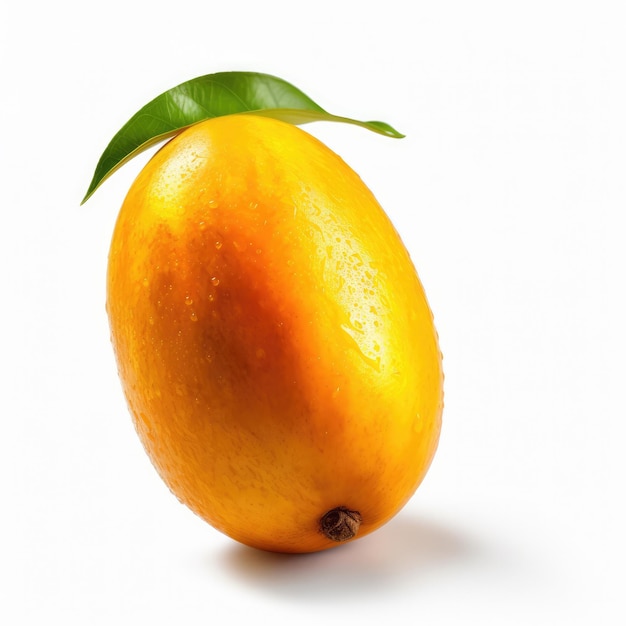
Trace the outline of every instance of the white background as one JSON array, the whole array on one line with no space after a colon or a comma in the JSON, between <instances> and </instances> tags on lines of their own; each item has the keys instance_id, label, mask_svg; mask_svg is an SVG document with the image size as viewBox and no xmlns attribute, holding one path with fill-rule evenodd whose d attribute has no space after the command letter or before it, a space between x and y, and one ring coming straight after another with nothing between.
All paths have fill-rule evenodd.
<instances>
[{"instance_id":1,"label":"white background","mask_svg":"<svg viewBox=\"0 0 626 626\"><path fill-rule=\"evenodd\" d=\"M558 625L626 623L624 602L626 437L624 296L626 179L626 16L621 2L571 0L387 2L293 1L76 3L60 2L3 3L0 13L0 163L2 218L0 230L0 414L0 624L228 624L270 618L274 624L375 624L402 619L412 624ZM407 507L383 529L350 545L317 555L292 557L262 553L234 544L181 506L158 479L135 436L117 378L104 308L106 255L115 217L126 190L149 155L131 162L109 179L84 207L79 206L101 151L126 119L151 98L182 81L210 72L243 69L268 72L289 80L332 113L364 119L383 119L407 135L396 141L353 127L325 124L307 126L357 170L391 216L411 252L434 311L445 359L446 403L441 444L429 475Z\"/></svg>"}]
</instances>

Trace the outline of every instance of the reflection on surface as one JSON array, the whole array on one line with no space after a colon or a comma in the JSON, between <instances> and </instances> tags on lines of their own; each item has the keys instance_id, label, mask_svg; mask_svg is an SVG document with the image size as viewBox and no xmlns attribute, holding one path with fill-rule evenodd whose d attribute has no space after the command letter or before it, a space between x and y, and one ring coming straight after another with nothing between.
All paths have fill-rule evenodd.
<instances>
[{"instance_id":1,"label":"reflection on surface","mask_svg":"<svg viewBox=\"0 0 626 626\"><path fill-rule=\"evenodd\" d=\"M221 556L224 570L240 581L251 585L261 590L270 591L286 597L309 597L321 594L326 600L370 592L404 588L419 589L420 581L427 582L430 576L441 569L482 558L480 546L461 532L433 522L401 514L382 528L361 540L324 552L301 555L288 555L264 552L234 543L227 548Z\"/></svg>"}]
</instances>

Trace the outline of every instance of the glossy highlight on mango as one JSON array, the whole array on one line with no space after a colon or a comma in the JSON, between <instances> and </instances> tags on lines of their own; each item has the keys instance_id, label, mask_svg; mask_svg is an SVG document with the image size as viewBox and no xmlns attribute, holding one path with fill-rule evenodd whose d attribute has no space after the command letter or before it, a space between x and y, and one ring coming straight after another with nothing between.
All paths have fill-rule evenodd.
<instances>
[{"instance_id":1,"label":"glossy highlight on mango","mask_svg":"<svg viewBox=\"0 0 626 626\"><path fill-rule=\"evenodd\" d=\"M111 243L107 282L107 309L120 378L139 437L159 474L179 500L217 529L244 544L276 552L313 552L365 536L392 518L409 500L425 476L439 441L443 400L442 364L432 313L408 253L393 225L361 179L342 159L310 134L288 123L253 115L228 115L196 124L172 139L153 156L130 189L120 212Z\"/></svg>"}]
</instances>

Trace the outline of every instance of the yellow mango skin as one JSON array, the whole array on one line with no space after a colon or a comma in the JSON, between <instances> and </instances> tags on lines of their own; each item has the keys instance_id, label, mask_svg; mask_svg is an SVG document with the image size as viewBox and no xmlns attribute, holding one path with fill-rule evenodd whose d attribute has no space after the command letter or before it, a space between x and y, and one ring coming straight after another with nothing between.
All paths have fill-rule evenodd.
<instances>
[{"instance_id":1,"label":"yellow mango skin","mask_svg":"<svg viewBox=\"0 0 626 626\"><path fill-rule=\"evenodd\" d=\"M330 149L298 127L261 116L241 115L216 118L191 127L160 148L133 183L119 214L111 243L107 281L107 309L119 374L138 435L159 474L179 500L220 531L247 545L278 552L312 552L340 545L320 532L320 517L338 505L359 511L363 520L356 539L382 526L404 506L425 476L439 441L443 400L442 362L432 314L411 259L388 217L356 173Z\"/></svg>"}]
</instances>

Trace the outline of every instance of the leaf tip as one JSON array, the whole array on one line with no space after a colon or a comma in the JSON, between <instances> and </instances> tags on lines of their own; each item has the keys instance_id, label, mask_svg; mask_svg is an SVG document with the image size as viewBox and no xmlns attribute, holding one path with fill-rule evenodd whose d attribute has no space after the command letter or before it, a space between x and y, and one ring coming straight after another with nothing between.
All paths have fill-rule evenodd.
<instances>
[{"instance_id":1,"label":"leaf tip","mask_svg":"<svg viewBox=\"0 0 626 626\"><path fill-rule=\"evenodd\" d=\"M389 137L396 138L402 138L406 137L406 135L398 131L390 125L384 122L378 121L371 121L366 123L372 127L380 133Z\"/></svg>"},{"instance_id":2,"label":"leaf tip","mask_svg":"<svg viewBox=\"0 0 626 626\"><path fill-rule=\"evenodd\" d=\"M91 183L80 203L79 206L83 206L91 197L92 196L99 185L95 184L95 178Z\"/></svg>"}]
</instances>

